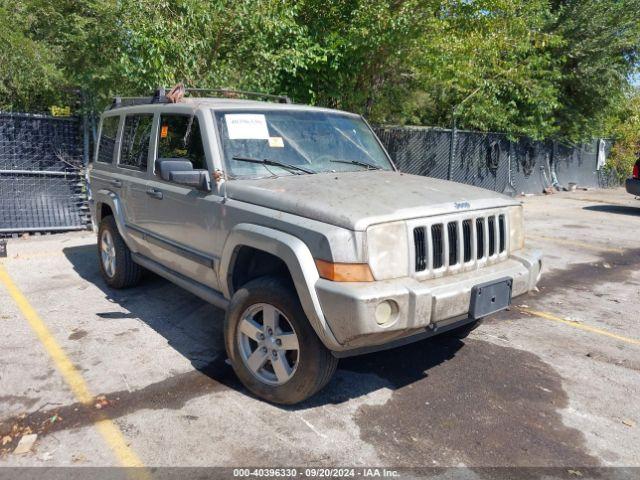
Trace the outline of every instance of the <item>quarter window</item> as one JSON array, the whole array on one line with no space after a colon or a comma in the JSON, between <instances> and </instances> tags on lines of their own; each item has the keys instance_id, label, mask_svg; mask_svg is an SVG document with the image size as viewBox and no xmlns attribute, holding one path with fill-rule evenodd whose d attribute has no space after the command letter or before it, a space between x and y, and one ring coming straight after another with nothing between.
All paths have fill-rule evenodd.
<instances>
[{"instance_id":1,"label":"quarter window","mask_svg":"<svg viewBox=\"0 0 640 480\"><path fill-rule=\"evenodd\" d=\"M102 124L100 139L98 147L97 161L112 164L115 148L116 139L120 116L110 116L103 119Z\"/></svg>"},{"instance_id":2,"label":"quarter window","mask_svg":"<svg viewBox=\"0 0 640 480\"><path fill-rule=\"evenodd\" d=\"M147 162L150 138L153 121L153 114L136 114L126 116L123 130L122 141L122 146L119 165L129 167L144 171L147 167Z\"/></svg>"},{"instance_id":3,"label":"quarter window","mask_svg":"<svg viewBox=\"0 0 640 480\"><path fill-rule=\"evenodd\" d=\"M166 159L170 158L191 161L195 170L207 168L205 158L200 130L197 117L193 115L161 115L160 120L160 127L158 133L158 158Z\"/></svg>"}]
</instances>

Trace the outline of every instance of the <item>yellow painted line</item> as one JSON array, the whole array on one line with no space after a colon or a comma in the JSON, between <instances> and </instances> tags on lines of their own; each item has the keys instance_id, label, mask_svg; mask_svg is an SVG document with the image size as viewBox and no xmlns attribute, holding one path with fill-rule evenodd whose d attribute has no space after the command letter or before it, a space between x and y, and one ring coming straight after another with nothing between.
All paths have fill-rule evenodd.
<instances>
[{"instance_id":1,"label":"yellow painted line","mask_svg":"<svg viewBox=\"0 0 640 480\"><path fill-rule=\"evenodd\" d=\"M627 343L635 345L640 345L640 340L616 334L599 328L586 325L565 319L546 312L538 311L522 307L516 307L522 312L530 314L538 317L568 325L574 328L609 337Z\"/></svg>"},{"instance_id":2,"label":"yellow painted line","mask_svg":"<svg viewBox=\"0 0 640 480\"><path fill-rule=\"evenodd\" d=\"M527 235L526 237L527 239L548 241L560 244L568 245L577 247L598 252L604 252L617 253L622 255L626 252L622 249L606 247L602 245L583 242L554 237L543 236L539 235Z\"/></svg>"},{"instance_id":3,"label":"yellow painted line","mask_svg":"<svg viewBox=\"0 0 640 480\"><path fill-rule=\"evenodd\" d=\"M0 263L0 281L4 286L53 361L69 387L78 401L88 405L93 405L94 399L84 379L56 341L45 324L13 281L4 267ZM104 440L115 454L122 466L131 467L143 467L144 465L132 449L128 446L122 433L112 420L105 416L94 424Z\"/></svg>"}]
</instances>

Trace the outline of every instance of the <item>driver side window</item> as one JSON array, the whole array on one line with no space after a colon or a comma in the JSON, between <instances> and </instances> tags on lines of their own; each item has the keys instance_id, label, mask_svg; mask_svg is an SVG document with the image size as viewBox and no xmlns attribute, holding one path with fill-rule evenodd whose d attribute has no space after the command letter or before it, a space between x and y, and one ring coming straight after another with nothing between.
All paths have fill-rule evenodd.
<instances>
[{"instance_id":1,"label":"driver side window","mask_svg":"<svg viewBox=\"0 0 640 480\"><path fill-rule=\"evenodd\" d=\"M201 135L197 117L193 115L165 114L160 116L160 125L158 133L158 159L189 160L192 164L194 170L206 170L207 168Z\"/></svg>"}]
</instances>

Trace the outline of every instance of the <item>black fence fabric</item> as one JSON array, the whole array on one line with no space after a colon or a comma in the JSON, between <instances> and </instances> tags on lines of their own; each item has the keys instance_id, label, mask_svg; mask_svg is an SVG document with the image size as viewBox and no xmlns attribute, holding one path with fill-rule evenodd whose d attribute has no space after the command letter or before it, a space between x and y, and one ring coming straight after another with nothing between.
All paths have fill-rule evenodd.
<instances>
[{"instance_id":1,"label":"black fence fabric","mask_svg":"<svg viewBox=\"0 0 640 480\"><path fill-rule=\"evenodd\" d=\"M555 142L536 142L526 138L515 141L510 140L503 134L460 131L423 127L377 127L376 132L401 171L414 174L452 180L510 194L539 193L549 187L563 187L573 183L583 187L608 187L617 185L615 177L598 168L598 140L580 146L568 146ZM10 233L83 229L90 224L83 164L83 137L80 119L0 112L0 236Z\"/></svg>"},{"instance_id":2,"label":"black fence fabric","mask_svg":"<svg viewBox=\"0 0 640 480\"><path fill-rule=\"evenodd\" d=\"M77 117L62 118L40 115L0 113L0 234L36 231L48 231L82 229L86 228L89 220L83 164L83 147L81 123Z\"/></svg>"},{"instance_id":3,"label":"black fence fabric","mask_svg":"<svg viewBox=\"0 0 640 480\"><path fill-rule=\"evenodd\" d=\"M583 145L567 146L557 142L539 142L526 138L512 141L504 134L449 130L424 127L376 127L376 132L399 168L403 172L451 180L493 190L501 193L516 194L541 193L547 187L563 188L574 182L579 187L598 188L617 186L614 173L608 174L598 167L598 140ZM610 147L611 142L607 142L606 152Z\"/></svg>"}]
</instances>

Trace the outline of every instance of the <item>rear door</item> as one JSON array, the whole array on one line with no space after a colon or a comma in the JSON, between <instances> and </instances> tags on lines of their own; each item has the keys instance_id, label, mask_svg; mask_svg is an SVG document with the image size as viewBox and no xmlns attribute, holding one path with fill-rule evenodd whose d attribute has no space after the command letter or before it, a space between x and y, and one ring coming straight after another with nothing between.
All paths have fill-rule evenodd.
<instances>
[{"instance_id":1,"label":"rear door","mask_svg":"<svg viewBox=\"0 0 640 480\"><path fill-rule=\"evenodd\" d=\"M99 129L99 140L97 143L95 156L92 161L89 168L89 189L93 193L103 190L120 193L121 180L115 181L113 175L117 173L114 163L116 160L116 155L119 149L119 132L121 116L117 114L106 115L102 118Z\"/></svg>"},{"instance_id":2,"label":"rear door","mask_svg":"<svg viewBox=\"0 0 640 480\"><path fill-rule=\"evenodd\" d=\"M138 252L149 255L149 244L143 240L143 236L132 234L138 231L145 216L145 211L150 200L147 191L149 187L148 171L151 135L154 128L154 114L150 112L138 112L125 114L122 128L120 152L118 158L116 173L113 177L115 187L120 190L127 229L131 233L130 238L136 244Z\"/></svg>"},{"instance_id":3,"label":"rear door","mask_svg":"<svg viewBox=\"0 0 640 480\"><path fill-rule=\"evenodd\" d=\"M148 205L144 220L141 224L154 260L175 271L217 290L219 286L217 280L215 265L217 258L215 250L216 240L219 230L219 211L222 198L214 193L164 180L160 176L155 167L150 170L150 178L147 188L149 192ZM212 162L208 155L208 149L204 148L201 131L202 119L193 113L166 113L159 113L158 126L155 135L154 162L157 158L188 160L192 163L194 170L204 169L212 173Z\"/></svg>"}]
</instances>

